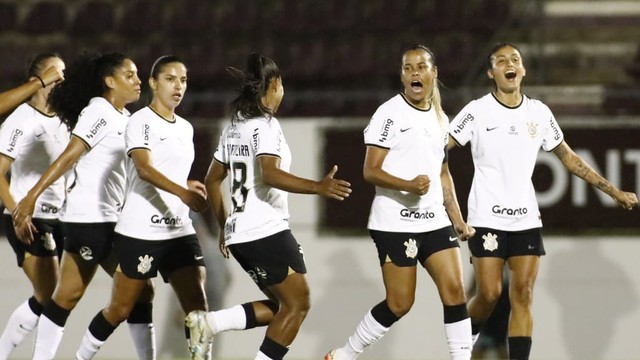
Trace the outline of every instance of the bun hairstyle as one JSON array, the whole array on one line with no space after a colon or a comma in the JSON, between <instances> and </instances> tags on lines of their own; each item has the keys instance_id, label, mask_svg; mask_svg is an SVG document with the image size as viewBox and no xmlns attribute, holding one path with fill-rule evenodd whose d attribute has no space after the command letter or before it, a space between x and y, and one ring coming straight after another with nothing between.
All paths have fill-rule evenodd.
<instances>
[{"instance_id":1,"label":"bun hairstyle","mask_svg":"<svg viewBox=\"0 0 640 360\"><path fill-rule=\"evenodd\" d=\"M117 68L121 66L128 57L119 53L113 53L103 54L84 52L77 57L65 70L65 80L57 84L52 90L49 96L48 100L51 107L69 128L73 129L81 112L88 104L91 98L104 95L109 90L104 81L105 78L114 74Z\"/></svg>"},{"instance_id":2,"label":"bun hairstyle","mask_svg":"<svg viewBox=\"0 0 640 360\"><path fill-rule=\"evenodd\" d=\"M257 53L251 53L247 59L246 65L244 70L231 67L227 67L227 72L241 81L238 90L238 95L230 104L231 119L236 122L239 118L248 119L263 116L270 118L274 115L271 110L264 107L260 99L265 95L270 84L273 79L280 78L280 71L277 65L272 59Z\"/></svg>"}]
</instances>

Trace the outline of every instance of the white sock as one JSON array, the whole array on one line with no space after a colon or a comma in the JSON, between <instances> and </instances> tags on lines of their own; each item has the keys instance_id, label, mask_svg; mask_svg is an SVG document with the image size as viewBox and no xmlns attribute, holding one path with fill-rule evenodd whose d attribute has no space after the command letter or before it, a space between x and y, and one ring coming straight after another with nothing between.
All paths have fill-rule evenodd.
<instances>
[{"instance_id":1,"label":"white sock","mask_svg":"<svg viewBox=\"0 0 640 360\"><path fill-rule=\"evenodd\" d=\"M350 359L356 359L364 350L368 346L375 343L386 334L389 328L385 327L375 320L370 311L369 311L358 325L355 332L349 338L346 344L341 348L337 350L341 352Z\"/></svg>"},{"instance_id":2,"label":"white sock","mask_svg":"<svg viewBox=\"0 0 640 360\"><path fill-rule=\"evenodd\" d=\"M106 341L101 341L97 339L91 334L90 330L87 329L80 345L79 349L77 350L75 360L88 360L92 359Z\"/></svg>"},{"instance_id":3,"label":"white sock","mask_svg":"<svg viewBox=\"0 0 640 360\"><path fill-rule=\"evenodd\" d=\"M452 360L469 360L471 357L472 344L471 327L471 322L469 318L468 318L452 323L445 323L445 333L450 354Z\"/></svg>"},{"instance_id":4,"label":"white sock","mask_svg":"<svg viewBox=\"0 0 640 360\"><path fill-rule=\"evenodd\" d=\"M242 330L246 329L246 324L247 320L245 311L242 305L235 305L233 307L217 311L208 312L205 316L206 321L214 334L224 331L231 330Z\"/></svg>"},{"instance_id":5,"label":"white sock","mask_svg":"<svg viewBox=\"0 0 640 360\"><path fill-rule=\"evenodd\" d=\"M137 352L139 360L156 360L156 346L155 331L153 323L128 323L129 330Z\"/></svg>"},{"instance_id":6,"label":"white sock","mask_svg":"<svg viewBox=\"0 0 640 360\"><path fill-rule=\"evenodd\" d=\"M6 359L13 349L21 343L31 332L37 325L38 323L39 316L32 312L27 300L16 308L10 317L0 339L0 359Z\"/></svg>"},{"instance_id":7,"label":"white sock","mask_svg":"<svg viewBox=\"0 0 640 360\"><path fill-rule=\"evenodd\" d=\"M48 360L53 359L62 340L64 333L64 327L61 327L51 321L46 315L42 315L38 323L34 350L32 360Z\"/></svg>"},{"instance_id":8,"label":"white sock","mask_svg":"<svg viewBox=\"0 0 640 360\"><path fill-rule=\"evenodd\" d=\"M260 351L258 351L254 360L272 360L272 359Z\"/></svg>"}]
</instances>

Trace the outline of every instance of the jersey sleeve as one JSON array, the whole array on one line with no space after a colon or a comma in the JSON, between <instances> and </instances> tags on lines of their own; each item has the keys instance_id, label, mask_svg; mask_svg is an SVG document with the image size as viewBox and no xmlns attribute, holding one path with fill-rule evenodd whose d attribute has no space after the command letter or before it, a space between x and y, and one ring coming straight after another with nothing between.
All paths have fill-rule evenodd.
<instances>
[{"instance_id":1,"label":"jersey sleeve","mask_svg":"<svg viewBox=\"0 0 640 360\"><path fill-rule=\"evenodd\" d=\"M256 125L253 131L251 145L254 149L256 156L267 155L275 156L281 158L282 158L282 144L284 143L283 134L278 122L275 118L274 118L267 122L263 121L259 121L255 123Z\"/></svg>"},{"instance_id":2,"label":"jersey sleeve","mask_svg":"<svg viewBox=\"0 0 640 360\"><path fill-rule=\"evenodd\" d=\"M225 165L229 166L229 160L228 155L226 151L226 144L225 146L226 136L229 128L228 124L221 133L217 146L213 155L214 159L219 162Z\"/></svg>"},{"instance_id":3,"label":"jersey sleeve","mask_svg":"<svg viewBox=\"0 0 640 360\"><path fill-rule=\"evenodd\" d=\"M10 158L15 160L19 153L20 149L27 140L31 131L28 126L33 126L33 123L25 120L21 114L20 108L11 114L5 121L0 128L0 153Z\"/></svg>"},{"instance_id":4,"label":"jersey sleeve","mask_svg":"<svg viewBox=\"0 0 640 360\"><path fill-rule=\"evenodd\" d=\"M73 130L72 134L80 139L87 144L89 148L93 148L97 144L111 131L112 131L103 115L96 106L84 108L78 118L78 121Z\"/></svg>"},{"instance_id":5,"label":"jersey sleeve","mask_svg":"<svg viewBox=\"0 0 640 360\"><path fill-rule=\"evenodd\" d=\"M472 138L474 133L475 124L474 103L473 101L464 107L454 118L449 125L449 134L455 142L462 146L466 145Z\"/></svg>"},{"instance_id":6,"label":"jersey sleeve","mask_svg":"<svg viewBox=\"0 0 640 360\"><path fill-rule=\"evenodd\" d=\"M379 108L372 117L369 123L363 132L365 145L370 146L375 146L380 148L389 149L391 148L395 140L398 129L397 122L388 112Z\"/></svg>"},{"instance_id":7,"label":"jersey sleeve","mask_svg":"<svg viewBox=\"0 0 640 360\"><path fill-rule=\"evenodd\" d=\"M128 122L126 128L125 133L126 153L129 154L132 150L139 149L146 149L151 150L151 144L150 139L152 135L152 127L147 118L140 116L132 116Z\"/></svg>"},{"instance_id":8,"label":"jersey sleeve","mask_svg":"<svg viewBox=\"0 0 640 360\"><path fill-rule=\"evenodd\" d=\"M551 111L546 107L545 115L543 115L547 117L547 125L544 132L543 131L542 147L546 152L552 151L559 145L563 142L564 136L562 131L557 121Z\"/></svg>"}]
</instances>

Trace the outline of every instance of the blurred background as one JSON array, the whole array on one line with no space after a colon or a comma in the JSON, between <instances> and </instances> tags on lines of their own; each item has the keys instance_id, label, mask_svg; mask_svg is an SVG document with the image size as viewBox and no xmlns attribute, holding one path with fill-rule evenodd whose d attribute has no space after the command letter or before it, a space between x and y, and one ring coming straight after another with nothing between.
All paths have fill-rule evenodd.
<instances>
[{"instance_id":1,"label":"blurred background","mask_svg":"<svg viewBox=\"0 0 640 360\"><path fill-rule=\"evenodd\" d=\"M291 196L292 229L306 250L314 306L290 354L291 359L319 359L326 350L342 343L368 308L384 297L375 252L365 226L374 189L362 181L362 131L378 106L399 91L399 68L403 48L415 42L429 46L436 54L445 110L451 118L468 102L492 90L485 69L489 49L497 42L512 42L521 49L527 69L523 92L546 103L558 119L568 143L596 169L616 185L628 191L640 191L640 0L375 0L361 1L327 0L0 0L0 53L3 57L0 90L23 83L26 63L38 53L56 51L68 62L82 50L125 52L135 61L144 82L155 58L168 53L182 57L189 69L189 89L178 112L195 125L196 158L191 177L202 180L211 160L221 125L227 121L226 106L233 97L236 84L224 71L227 66L242 67L249 52L260 52L275 59L284 74L285 97L278 115L294 155L293 174L320 179L333 164L339 165L338 176L351 181L355 193L343 204L304 196ZM640 320L637 256L640 252L638 210L623 212L610 199L568 174L554 155L541 152L534 177L545 226L547 254L539 275L535 305L536 323L532 359L638 359L640 344L633 338ZM430 279L423 273L418 299L411 313L362 359L447 359L438 299ZM215 307L227 306L260 296L235 262L211 258ZM105 276L94 281L95 298L88 297L71 316L60 357L71 357L89 319L104 303L110 281ZM13 308L30 292L6 241L1 241L3 260L0 264L0 291L9 296L1 307L0 319L6 319ZM224 334L217 339L216 356L226 359L252 359L264 333L260 329L245 333ZM468 147L450 153L450 165L464 213L473 171ZM172 322L179 329L182 314L176 315L169 286L157 286L162 291L155 307L160 343L172 343L162 338ZM127 330L119 330L100 355L112 358L135 358ZM180 357L183 352L180 338L169 348L159 343L163 357ZM201 237L213 241L218 234L206 213ZM30 357L28 340L16 353L17 359ZM129 108L133 111L145 105L142 101ZM471 278L469 264L465 264L467 278Z\"/></svg>"}]
</instances>

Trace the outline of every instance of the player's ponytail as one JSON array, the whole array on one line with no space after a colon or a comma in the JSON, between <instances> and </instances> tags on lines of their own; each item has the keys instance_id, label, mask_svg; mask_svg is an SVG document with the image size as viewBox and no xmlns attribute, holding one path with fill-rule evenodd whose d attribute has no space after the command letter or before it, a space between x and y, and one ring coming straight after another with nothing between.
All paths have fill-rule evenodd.
<instances>
[{"instance_id":1,"label":"player's ponytail","mask_svg":"<svg viewBox=\"0 0 640 360\"><path fill-rule=\"evenodd\" d=\"M241 83L238 89L238 96L230 103L230 110L232 122L240 118L248 119L260 116L273 117L272 110L268 109L262 104L261 99L266 93L272 80L280 77L280 72L275 62L271 59L267 57L253 52L248 58L246 65L244 70L231 67L227 67L227 72L236 78L240 80Z\"/></svg>"}]
</instances>

